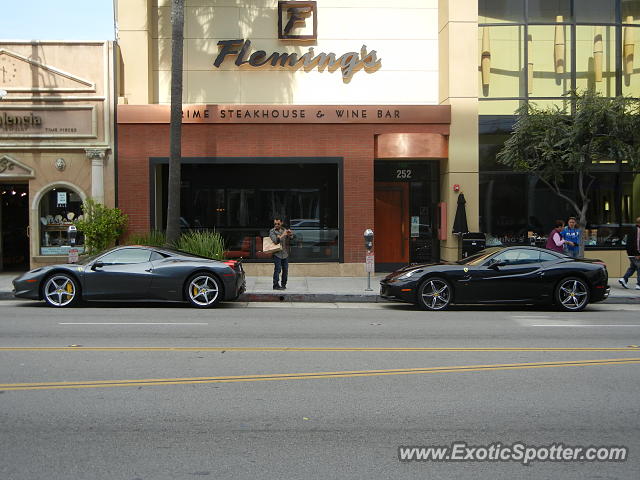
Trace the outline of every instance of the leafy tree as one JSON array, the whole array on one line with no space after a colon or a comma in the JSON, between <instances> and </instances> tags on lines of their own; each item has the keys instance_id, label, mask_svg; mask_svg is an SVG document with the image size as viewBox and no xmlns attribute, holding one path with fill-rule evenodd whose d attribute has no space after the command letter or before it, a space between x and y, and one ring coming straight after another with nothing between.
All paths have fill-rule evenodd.
<instances>
[{"instance_id":1,"label":"leafy tree","mask_svg":"<svg viewBox=\"0 0 640 480\"><path fill-rule=\"evenodd\" d=\"M564 109L557 106L542 108L530 103L522 105L516 112L518 118L511 134L497 157L499 162L517 171L535 174L556 194L568 202L574 210L580 227L584 229L587 223L587 214L590 200L589 195L595 179L591 173L593 164L603 160L628 163L632 168L640 168L640 101L622 96L611 98L602 96L594 91L570 92ZM561 190L566 174L574 174L577 182L577 195L570 197ZM573 113L567 111L568 107L572 107Z\"/></svg>"},{"instance_id":2,"label":"leafy tree","mask_svg":"<svg viewBox=\"0 0 640 480\"><path fill-rule=\"evenodd\" d=\"M128 217L117 208L110 208L100 203L96 202L91 198L87 198L83 203L82 207L83 213L83 219L74 222L77 229L84 234L85 244L88 253L94 253L99 252L113 245L118 238L123 233L128 221Z\"/></svg>"},{"instance_id":3,"label":"leafy tree","mask_svg":"<svg viewBox=\"0 0 640 480\"><path fill-rule=\"evenodd\" d=\"M180 195L181 173L181 129L182 125L183 59L184 6L184 0L172 0L171 18L172 30L172 63L170 121L170 159L169 164L167 222L166 236L169 243L174 242L178 239L180 232Z\"/></svg>"}]
</instances>

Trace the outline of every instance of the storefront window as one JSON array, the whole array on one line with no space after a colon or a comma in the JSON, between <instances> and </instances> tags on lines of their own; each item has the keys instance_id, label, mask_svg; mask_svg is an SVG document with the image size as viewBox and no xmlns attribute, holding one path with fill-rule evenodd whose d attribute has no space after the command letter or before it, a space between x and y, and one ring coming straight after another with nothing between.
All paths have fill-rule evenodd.
<instances>
[{"instance_id":1,"label":"storefront window","mask_svg":"<svg viewBox=\"0 0 640 480\"><path fill-rule=\"evenodd\" d=\"M40 204L40 255L68 255L69 249L73 246L69 232L69 228L75 220L82 217L82 200L79 194L69 189L61 188L55 188L43 194ZM84 250L84 243L82 234L77 233L75 244L81 254Z\"/></svg>"},{"instance_id":2,"label":"storefront window","mask_svg":"<svg viewBox=\"0 0 640 480\"><path fill-rule=\"evenodd\" d=\"M260 259L267 260L272 256L262 252L262 238L268 235L275 216L281 216L286 224L296 234L291 244L291 259L302 261L338 261L340 257L338 165L306 163L294 164L235 164L199 163L182 165L181 214L182 229L210 229L219 232L225 239L228 258ZM168 167L161 165L164 192L168 181ZM166 213L166 195L161 195L165 203L156 207Z\"/></svg>"},{"instance_id":3,"label":"storefront window","mask_svg":"<svg viewBox=\"0 0 640 480\"><path fill-rule=\"evenodd\" d=\"M527 244L544 246L546 238L556 219L566 220L570 216L576 216L576 212L570 204L558 195L536 176L512 172L510 173L480 173L480 216L481 228L487 235L489 246ZM640 174L608 173L593 172L595 179L589 194L589 208L587 212L587 223L585 235L585 247L590 248L625 248L625 233L634 225L635 219L640 213ZM579 199L578 190L574 175L567 174L563 183L561 193L570 198Z\"/></svg>"}]
</instances>

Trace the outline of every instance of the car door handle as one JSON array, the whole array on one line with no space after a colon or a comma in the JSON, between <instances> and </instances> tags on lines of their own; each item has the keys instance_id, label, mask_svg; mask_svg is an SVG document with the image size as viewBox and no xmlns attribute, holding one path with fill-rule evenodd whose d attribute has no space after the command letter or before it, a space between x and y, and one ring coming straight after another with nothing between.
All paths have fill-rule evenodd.
<instances>
[{"instance_id":1,"label":"car door handle","mask_svg":"<svg viewBox=\"0 0 640 480\"><path fill-rule=\"evenodd\" d=\"M146 271L144 272L152 272L153 270L153 268L149 268L144 270Z\"/></svg>"}]
</instances>

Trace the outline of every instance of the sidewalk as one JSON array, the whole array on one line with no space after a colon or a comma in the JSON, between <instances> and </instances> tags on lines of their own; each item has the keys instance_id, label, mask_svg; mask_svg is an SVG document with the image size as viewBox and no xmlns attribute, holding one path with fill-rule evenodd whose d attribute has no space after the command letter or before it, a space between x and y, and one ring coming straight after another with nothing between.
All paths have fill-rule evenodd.
<instances>
[{"instance_id":1,"label":"sidewalk","mask_svg":"<svg viewBox=\"0 0 640 480\"><path fill-rule=\"evenodd\" d=\"M286 290L280 291L272 290L272 277L247 277L247 292L240 297L240 301L250 301L321 302L325 303L346 302L386 302L386 300L379 297L379 281L387 274L376 274L371 277L371 291L366 291L367 277L290 277ZM611 290L610 296L604 303L621 304L640 304L640 290L635 290L636 279L634 276L629 283L630 289L624 289L618 282L617 278L608 279ZM11 282L19 273L0 273L0 300L13 299Z\"/></svg>"}]
</instances>

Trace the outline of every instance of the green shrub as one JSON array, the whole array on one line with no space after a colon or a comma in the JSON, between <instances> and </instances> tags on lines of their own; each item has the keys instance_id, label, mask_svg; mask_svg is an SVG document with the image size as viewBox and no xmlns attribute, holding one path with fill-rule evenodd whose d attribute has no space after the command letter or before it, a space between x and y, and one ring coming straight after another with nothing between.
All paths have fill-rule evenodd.
<instances>
[{"instance_id":1,"label":"green shrub","mask_svg":"<svg viewBox=\"0 0 640 480\"><path fill-rule=\"evenodd\" d=\"M139 245L154 246L159 247L166 246L166 236L164 232L158 230L154 230L143 234L133 234L128 237L126 241L126 245Z\"/></svg>"},{"instance_id":2,"label":"green shrub","mask_svg":"<svg viewBox=\"0 0 640 480\"><path fill-rule=\"evenodd\" d=\"M224 240L219 233L210 231L188 231L180 236L178 240L174 244L175 248L196 255L218 260L223 260L225 248Z\"/></svg>"},{"instance_id":3,"label":"green shrub","mask_svg":"<svg viewBox=\"0 0 640 480\"><path fill-rule=\"evenodd\" d=\"M84 234L86 253L97 253L113 245L117 239L121 236L126 226L128 219L127 215L123 214L121 210L117 208L110 208L100 203L96 202L91 198L87 198L82 204L83 219L74 222L77 229Z\"/></svg>"}]
</instances>

